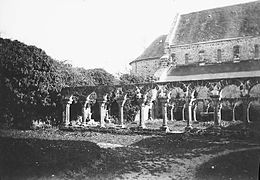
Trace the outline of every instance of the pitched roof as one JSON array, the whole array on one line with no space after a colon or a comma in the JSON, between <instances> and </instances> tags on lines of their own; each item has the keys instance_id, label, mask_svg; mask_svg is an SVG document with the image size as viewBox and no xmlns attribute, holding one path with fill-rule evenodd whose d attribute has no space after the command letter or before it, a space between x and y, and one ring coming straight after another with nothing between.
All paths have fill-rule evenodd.
<instances>
[{"instance_id":1,"label":"pitched roof","mask_svg":"<svg viewBox=\"0 0 260 180\"><path fill-rule=\"evenodd\" d=\"M130 64L137 61L146 60L157 58L161 58L159 57L163 56L164 52L164 46L165 40L167 36L168 35L162 35L159 37L150 44L139 57L137 57L134 61L130 62Z\"/></svg>"},{"instance_id":2,"label":"pitched roof","mask_svg":"<svg viewBox=\"0 0 260 180\"><path fill-rule=\"evenodd\" d=\"M260 60L244 60L246 61L241 61L236 63L232 62L228 62L216 64L207 64L203 66L199 66L198 64L182 65L175 67L170 68L168 72L167 71L167 75L166 79L162 79L159 81L186 81L197 80L218 79L243 78L244 77L260 77Z\"/></svg>"},{"instance_id":3,"label":"pitched roof","mask_svg":"<svg viewBox=\"0 0 260 180\"><path fill-rule=\"evenodd\" d=\"M206 10L181 15L177 28L175 36L170 44L177 45L185 44L222 39L239 37L248 36L260 36L260 1L253 2L218 8Z\"/></svg>"}]
</instances>

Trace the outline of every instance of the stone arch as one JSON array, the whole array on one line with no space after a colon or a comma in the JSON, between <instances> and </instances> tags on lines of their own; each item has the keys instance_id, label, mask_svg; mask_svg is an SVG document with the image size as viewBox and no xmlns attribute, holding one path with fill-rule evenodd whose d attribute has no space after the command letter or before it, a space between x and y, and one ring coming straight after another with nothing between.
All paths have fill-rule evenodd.
<instances>
[{"instance_id":1,"label":"stone arch","mask_svg":"<svg viewBox=\"0 0 260 180\"><path fill-rule=\"evenodd\" d=\"M242 105L243 107L243 103L242 101L238 101L236 102L235 102L232 110L233 116L232 114L233 119L232 119L233 121L236 120L234 121L238 120L242 120L243 113L242 109L243 109Z\"/></svg>"},{"instance_id":2,"label":"stone arch","mask_svg":"<svg viewBox=\"0 0 260 180\"><path fill-rule=\"evenodd\" d=\"M204 86L197 86L196 85L195 90L197 94L196 97L197 101L196 102L192 108L192 114L193 112L192 116L195 121L196 119L200 121L201 120L202 120L201 114L204 110L206 105L205 104L203 100L211 98L209 96L209 91L208 87Z\"/></svg>"},{"instance_id":3,"label":"stone arch","mask_svg":"<svg viewBox=\"0 0 260 180\"><path fill-rule=\"evenodd\" d=\"M222 103L222 111L221 109L222 115L222 119L228 121L237 120L241 120L242 116L242 101L235 102L232 106L232 103L228 100L223 102ZM241 92L240 87L234 84L231 84L226 86L221 90L220 95L221 98L232 99L240 98L241 96Z\"/></svg>"},{"instance_id":4,"label":"stone arch","mask_svg":"<svg viewBox=\"0 0 260 180\"><path fill-rule=\"evenodd\" d=\"M159 91L157 86L155 87L151 87L147 88L145 92L144 93L145 101L145 105L143 110L144 114L144 120L152 120L159 117L161 114L161 105L159 101L158 100L158 95Z\"/></svg>"},{"instance_id":5,"label":"stone arch","mask_svg":"<svg viewBox=\"0 0 260 180\"><path fill-rule=\"evenodd\" d=\"M119 112L119 107L120 109L118 102L115 100L113 100L109 105L108 109L108 113L105 120L107 121L111 121L110 120L114 123L119 123L119 115L120 117Z\"/></svg>"},{"instance_id":6,"label":"stone arch","mask_svg":"<svg viewBox=\"0 0 260 180\"><path fill-rule=\"evenodd\" d=\"M257 100L255 100L251 102L250 103L248 107L248 118L247 116L248 120L249 120L253 122L260 122L260 103L259 99ZM250 90L249 93L250 97L260 97L260 83L257 83L259 84L255 84Z\"/></svg>"},{"instance_id":7,"label":"stone arch","mask_svg":"<svg viewBox=\"0 0 260 180\"><path fill-rule=\"evenodd\" d=\"M72 125L76 124L80 124L82 121L82 113L81 108L82 110L82 103L81 105L79 96L75 95L73 95L72 98L72 102L70 106L70 122Z\"/></svg>"},{"instance_id":8,"label":"stone arch","mask_svg":"<svg viewBox=\"0 0 260 180\"><path fill-rule=\"evenodd\" d=\"M184 109L184 104L183 99L185 96L185 92L179 87L173 87L175 88L171 89L171 94L170 101L171 103L175 103L175 106L173 110L173 115L177 121L178 120L187 119L186 114L184 118L183 117L183 110L185 115L186 113L187 115L186 111L189 110L185 107Z\"/></svg>"},{"instance_id":9,"label":"stone arch","mask_svg":"<svg viewBox=\"0 0 260 180\"><path fill-rule=\"evenodd\" d=\"M247 116L248 116L247 119L249 122L260 122L260 102L257 100L253 101L251 101L248 106L247 113L248 113Z\"/></svg>"}]
</instances>

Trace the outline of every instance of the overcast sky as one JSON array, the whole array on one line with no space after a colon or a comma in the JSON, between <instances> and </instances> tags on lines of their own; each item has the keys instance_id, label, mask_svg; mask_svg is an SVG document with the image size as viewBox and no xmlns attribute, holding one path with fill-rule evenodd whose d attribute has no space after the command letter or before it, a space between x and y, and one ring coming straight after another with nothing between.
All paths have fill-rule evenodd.
<instances>
[{"instance_id":1,"label":"overcast sky","mask_svg":"<svg viewBox=\"0 0 260 180\"><path fill-rule=\"evenodd\" d=\"M36 46L46 51L46 53L55 59L60 60L66 60L75 66L89 68L103 68L112 73L123 72L130 62L140 55L143 51L154 39L163 34L167 34L170 28L174 17L177 11L184 13L211 8L253 1L251 0L0 0L0 35L5 38L16 39L27 44Z\"/></svg>"}]
</instances>

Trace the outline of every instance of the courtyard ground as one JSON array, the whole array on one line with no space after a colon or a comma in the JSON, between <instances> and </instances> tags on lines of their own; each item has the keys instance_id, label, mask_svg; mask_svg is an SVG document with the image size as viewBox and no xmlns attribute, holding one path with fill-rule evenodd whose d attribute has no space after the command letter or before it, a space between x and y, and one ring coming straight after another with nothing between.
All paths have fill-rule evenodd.
<instances>
[{"instance_id":1,"label":"courtyard ground","mask_svg":"<svg viewBox=\"0 0 260 180\"><path fill-rule=\"evenodd\" d=\"M221 134L219 131L210 130L211 123L201 123L195 124L196 128L206 130L187 133L181 133L185 127L185 122L179 121L177 122L170 122L170 128L176 132L171 134L162 134L152 135L151 133L145 134L122 134L88 131L63 131L54 128L22 131L23 130L0 130L0 179L206 179L256 179L259 175L260 149L260 140L258 134L239 131L241 128L241 124L237 123L232 124L228 123L222 125L227 126ZM161 120L152 122L148 122L147 126L151 128L160 128Z\"/></svg>"}]
</instances>

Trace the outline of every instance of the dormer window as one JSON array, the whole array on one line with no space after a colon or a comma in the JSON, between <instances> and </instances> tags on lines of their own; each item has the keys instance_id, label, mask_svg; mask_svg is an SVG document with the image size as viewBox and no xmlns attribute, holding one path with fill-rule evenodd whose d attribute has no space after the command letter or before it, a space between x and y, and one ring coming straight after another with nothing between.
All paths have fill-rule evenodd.
<instances>
[{"instance_id":1,"label":"dormer window","mask_svg":"<svg viewBox=\"0 0 260 180\"><path fill-rule=\"evenodd\" d=\"M257 43L254 47L254 58L259 58L260 57L259 46Z\"/></svg>"},{"instance_id":2,"label":"dormer window","mask_svg":"<svg viewBox=\"0 0 260 180\"><path fill-rule=\"evenodd\" d=\"M234 59L240 59L240 46L237 45L233 47L233 55Z\"/></svg>"}]
</instances>

